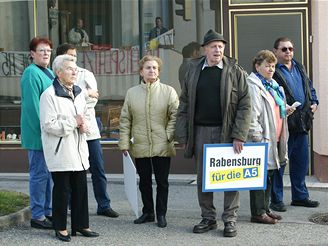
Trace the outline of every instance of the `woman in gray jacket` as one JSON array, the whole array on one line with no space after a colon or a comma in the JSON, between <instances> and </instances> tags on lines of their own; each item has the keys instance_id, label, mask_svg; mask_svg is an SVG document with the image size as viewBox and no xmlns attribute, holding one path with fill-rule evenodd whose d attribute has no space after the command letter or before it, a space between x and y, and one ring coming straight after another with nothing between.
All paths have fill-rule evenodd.
<instances>
[{"instance_id":1,"label":"woman in gray jacket","mask_svg":"<svg viewBox=\"0 0 328 246\"><path fill-rule=\"evenodd\" d=\"M249 133L249 140L255 142L265 142L269 144L267 170L267 186L266 190L250 190L251 222L269 224L274 224L279 220L281 220L281 216L274 213L269 209L269 201L271 189L271 179L273 174L273 170L279 169L281 165L286 165L287 161L287 143L288 137L287 116L293 112L293 109L286 110L286 104L285 95L283 90L272 77L274 73L277 60L273 53L268 50L260 50L253 59L253 71L247 78L252 99L252 118Z\"/></svg>"},{"instance_id":2,"label":"woman in gray jacket","mask_svg":"<svg viewBox=\"0 0 328 246\"><path fill-rule=\"evenodd\" d=\"M160 58L153 56L147 55L140 60L139 64L140 76L143 78L140 84L128 90L125 99L120 118L120 134L119 147L125 156L129 150L135 159L136 168L140 178L139 189L140 189L143 203L142 215L134 221L135 225L147 222L151 222L155 220L152 186L152 169L154 172L157 185L156 208L157 223L158 227L166 227L167 223L165 218L167 209L168 191L168 178L170 166L170 157L175 155L174 143L173 139L176 119L176 115L179 101L176 91L170 86L161 83L159 79L159 73L161 68L162 62Z\"/></svg>"}]
</instances>

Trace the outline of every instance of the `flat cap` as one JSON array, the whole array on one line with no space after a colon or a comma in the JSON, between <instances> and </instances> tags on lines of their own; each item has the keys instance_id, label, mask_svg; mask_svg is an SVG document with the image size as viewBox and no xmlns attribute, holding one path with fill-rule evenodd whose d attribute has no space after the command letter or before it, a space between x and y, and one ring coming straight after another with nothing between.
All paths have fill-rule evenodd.
<instances>
[{"instance_id":1,"label":"flat cap","mask_svg":"<svg viewBox=\"0 0 328 246\"><path fill-rule=\"evenodd\" d=\"M211 29L205 34L202 46L204 46L213 41L222 41L223 43L227 43L227 42L224 38L222 34L218 33Z\"/></svg>"}]
</instances>

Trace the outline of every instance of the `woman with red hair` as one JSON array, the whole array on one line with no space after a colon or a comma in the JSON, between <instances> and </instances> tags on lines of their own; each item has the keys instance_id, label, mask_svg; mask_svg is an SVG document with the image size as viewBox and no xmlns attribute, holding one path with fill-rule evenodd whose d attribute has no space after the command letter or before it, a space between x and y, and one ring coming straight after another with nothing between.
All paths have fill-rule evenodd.
<instances>
[{"instance_id":1,"label":"woman with red hair","mask_svg":"<svg viewBox=\"0 0 328 246\"><path fill-rule=\"evenodd\" d=\"M29 189L30 191L30 205L32 214L31 223L31 227L42 229L52 229L52 219L51 196L52 184L51 175L47 168L44 157L41 140L41 135L39 111L40 97L44 90L48 88L52 83L54 76L53 72L48 68L52 51L52 42L46 38L35 37L31 41L29 46L32 62L24 71L20 82L21 90L21 139L22 147L28 150L29 165L30 183Z\"/></svg>"}]
</instances>

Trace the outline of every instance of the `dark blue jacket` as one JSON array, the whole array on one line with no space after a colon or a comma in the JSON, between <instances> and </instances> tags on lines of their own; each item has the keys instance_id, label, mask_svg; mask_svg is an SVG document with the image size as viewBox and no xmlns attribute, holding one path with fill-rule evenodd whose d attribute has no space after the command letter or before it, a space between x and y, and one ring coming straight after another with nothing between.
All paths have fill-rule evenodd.
<instances>
[{"instance_id":1,"label":"dark blue jacket","mask_svg":"<svg viewBox=\"0 0 328 246\"><path fill-rule=\"evenodd\" d=\"M317 98L315 89L313 88L313 84L307 74L304 66L298 62L294 60L297 67L300 72L302 78L303 86L305 93L305 102L303 107L297 107L293 114L288 117L288 128L290 134L297 133L307 133L311 129L313 121L313 114L311 110L311 104L320 104ZM293 95L293 93L286 80L280 68L276 65L276 70L273 77L278 83L280 85L284 88L286 96L287 104L292 105L296 101Z\"/></svg>"}]
</instances>

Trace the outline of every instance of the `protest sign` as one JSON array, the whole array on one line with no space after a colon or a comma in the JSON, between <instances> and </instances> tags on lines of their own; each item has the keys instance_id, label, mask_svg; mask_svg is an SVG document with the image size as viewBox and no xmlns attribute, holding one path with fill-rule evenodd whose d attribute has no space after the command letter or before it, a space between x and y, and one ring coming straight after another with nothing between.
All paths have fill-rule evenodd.
<instances>
[{"instance_id":1,"label":"protest sign","mask_svg":"<svg viewBox=\"0 0 328 246\"><path fill-rule=\"evenodd\" d=\"M123 160L124 180L124 186L126 195L129 203L133 211L137 218L139 217L138 206L137 184L137 178L136 169L132 160L129 154L128 152L126 156L123 153Z\"/></svg>"},{"instance_id":2,"label":"protest sign","mask_svg":"<svg viewBox=\"0 0 328 246\"><path fill-rule=\"evenodd\" d=\"M227 191L246 190L251 190L266 189L267 165L268 147L268 143L245 143L242 151L239 155L234 153L232 144L204 144L204 150L203 181L202 188L203 192Z\"/></svg>"}]
</instances>

